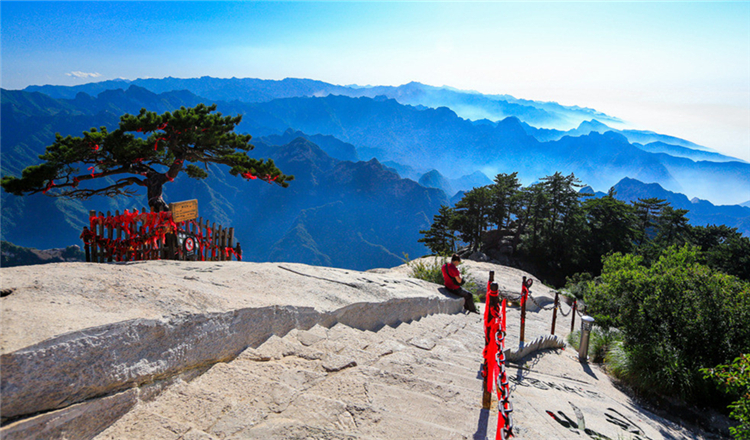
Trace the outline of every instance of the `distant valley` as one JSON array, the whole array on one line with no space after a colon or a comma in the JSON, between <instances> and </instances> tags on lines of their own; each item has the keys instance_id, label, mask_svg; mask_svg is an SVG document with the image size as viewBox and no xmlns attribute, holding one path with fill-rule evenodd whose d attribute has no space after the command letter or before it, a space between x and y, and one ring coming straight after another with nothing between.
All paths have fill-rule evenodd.
<instances>
[{"instance_id":1,"label":"distant valley","mask_svg":"<svg viewBox=\"0 0 750 440\"><path fill-rule=\"evenodd\" d=\"M198 198L202 217L235 227L247 259L255 261L292 261L357 269L400 264L405 253L414 258L428 252L418 241L420 229L427 229L438 209L472 187L489 184L496 173L518 171L525 184L555 172L573 173L595 192L615 186L621 199L664 197L675 207L689 209L692 224L727 224L750 236L750 208L734 205L750 200L750 164L680 139L649 132L610 129L606 124L617 119L592 110L519 100L506 96L487 96L412 83L399 87L342 87L309 80L270 81L203 78L190 80L168 79L94 83L75 87L43 86L20 91L2 90L2 174L16 174L35 162L56 133L76 135L95 126L115 127L121 113L137 113L142 107L159 112L215 101L223 114L243 114L238 131L254 135L252 156L272 158L283 171L298 178L286 189L235 178L217 169L207 181L195 181L182 174L165 189L167 201ZM83 202L42 196L17 197L2 193L2 239L20 245L40 248L63 247L80 242L78 236L91 208L101 211L131 208L144 205L146 201L94 199ZM447 107L439 103L452 103L464 114ZM465 118L473 112L485 120ZM547 128L574 124L574 129Z\"/></svg>"}]
</instances>

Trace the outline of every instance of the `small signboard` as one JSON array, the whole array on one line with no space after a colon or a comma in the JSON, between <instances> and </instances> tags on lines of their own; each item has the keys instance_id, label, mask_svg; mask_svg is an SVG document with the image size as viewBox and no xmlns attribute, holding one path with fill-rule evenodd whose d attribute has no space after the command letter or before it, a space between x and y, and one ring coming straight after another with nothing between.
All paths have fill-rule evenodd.
<instances>
[{"instance_id":1,"label":"small signboard","mask_svg":"<svg viewBox=\"0 0 750 440\"><path fill-rule=\"evenodd\" d=\"M196 251L197 245L195 237L190 235L185 237L183 247L184 245L184 251L185 259L191 261L196 258Z\"/></svg>"},{"instance_id":2,"label":"small signboard","mask_svg":"<svg viewBox=\"0 0 750 440\"><path fill-rule=\"evenodd\" d=\"M172 213L173 222L177 223L189 220L193 220L198 218L198 203L197 198L193 200L183 201L182 202L170 203L170 210Z\"/></svg>"}]
</instances>

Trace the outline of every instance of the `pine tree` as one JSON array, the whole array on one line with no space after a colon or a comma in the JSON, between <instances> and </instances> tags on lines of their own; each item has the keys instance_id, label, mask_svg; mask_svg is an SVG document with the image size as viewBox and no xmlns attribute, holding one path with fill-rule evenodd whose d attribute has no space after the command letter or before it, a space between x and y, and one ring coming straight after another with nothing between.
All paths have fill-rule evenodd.
<instances>
[{"instance_id":1,"label":"pine tree","mask_svg":"<svg viewBox=\"0 0 750 440\"><path fill-rule=\"evenodd\" d=\"M425 236L417 241L423 243L436 255L447 255L455 252L455 246L456 238L454 226L455 218L455 211L451 208L447 206L441 205L438 213L433 218L433 222L429 230L424 230L418 231Z\"/></svg>"},{"instance_id":2,"label":"pine tree","mask_svg":"<svg viewBox=\"0 0 750 440\"><path fill-rule=\"evenodd\" d=\"M216 105L208 106L200 104L193 108L183 108L160 115L142 109L138 115L125 114L120 119L119 128L111 132L104 127L92 129L79 137L57 135L54 143L46 148L46 152L38 157L44 162L23 169L22 177L4 176L1 183L3 189L15 195L43 193L50 196L83 199L96 195L113 197L121 195L130 196L136 195L133 186L147 187L148 205L157 211L166 210L166 204L162 197L163 185L174 180L182 170L191 178L200 179L208 177L208 163L227 165L231 175L260 180L286 187L293 177L285 175L269 160L250 158L247 154L253 147L249 142L252 136L234 133L234 129L241 120L241 116L233 117L215 113ZM126 175L116 181L110 177L120 175Z\"/></svg>"},{"instance_id":3,"label":"pine tree","mask_svg":"<svg viewBox=\"0 0 750 440\"><path fill-rule=\"evenodd\" d=\"M507 228L509 225L511 217L518 210L519 199L518 195L520 191L521 185L518 179L518 171L511 174L498 174L494 180L494 184L490 186L493 205L492 204L491 221L501 230Z\"/></svg>"},{"instance_id":4,"label":"pine tree","mask_svg":"<svg viewBox=\"0 0 750 440\"><path fill-rule=\"evenodd\" d=\"M471 250L476 251L481 248L481 241L482 233L486 231L489 224L489 216L491 205L491 197L489 187L479 187L473 189L465 194L463 198L456 204L456 229L460 234L461 240L469 244Z\"/></svg>"},{"instance_id":5,"label":"pine tree","mask_svg":"<svg viewBox=\"0 0 750 440\"><path fill-rule=\"evenodd\" d=\"M601 257L610 253L616 252L623 253L630 253L634 248L636 238L638 234L638 220L633 206L615 198L616 192L612 187L605 197L586 200L583 205L588 227L586 250L588 257L587 270L593 273L600 273L602 266Z\"/></svg>"},{"instance_id":6,"label":"pine tree","mask_svg":"<svg viewBox=\"0 0 750 440\"><path fill-rule=\"evenodd\" d=\"M654 227L658 224L658 219L663 208L669 204L663 199L653 198L641 199L639 198L637 202L632 202L639 220L639 240L638 245L641 245L651 237L655 236Z\"/></svg>"}]
</instances>

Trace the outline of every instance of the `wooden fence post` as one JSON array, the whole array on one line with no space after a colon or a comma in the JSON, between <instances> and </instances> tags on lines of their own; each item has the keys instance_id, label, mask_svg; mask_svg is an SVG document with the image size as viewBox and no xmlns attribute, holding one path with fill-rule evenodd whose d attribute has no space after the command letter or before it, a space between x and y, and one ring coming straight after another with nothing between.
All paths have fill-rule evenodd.
<instances>
[{"instance_id":1,"label":"wooden fence post","mask_svg":"<svg viewBox=\"0 0 750 440\"><path fill-rule=\"evenodd\" d=\"M216 254L217 241L218 237L217 238L218 233L215 222L213 222L211 228L211 260L209 261L217 261Z\"/></svg>"},{"instance_id":2,"label":"wooden fence post","mask_svg":"<svg viewBox=\"0 0 750 440\"><path fill-rule=\"evenodd\" d=\"M91 233L92 240L91 244L84 242L85 247L86 259L87 262L95 262L96 243L95 238L95 231L90 230L90 235ZM91 226L91 218L96 216L96 211L89 211L89 226Z\"/></svg>"},{"instance_id":3,"label":"wooden fence post","mask_svg":"<svg viewBox=\"0 0 750 440\"><path fill-rule=\"evenodd\" d=\"M551 331L551 335L555 335L555 328L557 313L559 302L559 292L556 291L555 294L554 307L553 314Z\"/></svg>"},{"instance_id":4,"label":"wooden fence post","mask_svg":"<svg viewBox=\"0 0 750 440\"><path fill-rule=\"evenodd\" d=\"M523 346L525 339L525 326L526 304L527 299L526 296L527 289L526 286L526 278L524 275L523 280L521 298L521 314L520 331L519 342L520 346Z\"/></svg>"},{"instance_id":5,"label":"wooden fence post","mask_svg":"<svg viewBox=\"0 0 750 440\"><path fill-rule=\"evenodd\" d=\"M111 245L111 242L114 237L113 229L111 221L110 221L112 216L110 211L108 211L106 216L107 220L106 230L108 242L110 243L109 247L107 249L107 262L113 262L113 250Z\"/></svg>"},{"instance_id":6,"label":"wooden fence post","mask_svg":"<svg viewBox=\"0 0 750 440\"><path fill-rule=\"evenodd\" d=\"M135 261L161 259L185 260L184 250L179 246L177 234L178 229L198 239L195 255L205 261L232 261L231 250L236 252L237 261L241 260L241 250L238 243L234 248L234 227L227 228L219 224L208 222L203 223L203 219L185 221L175 224L175 230L167 231L160 215L154 222L153 216L157 212L152 208L143 207L139 210L134 208L132 214L127 210L121 214L119 210L115 210L114 215L108 210L105 216L103 212L89 211L89 224L82 233L87 262ZM156 239L163 233L162 239Z\"/></svg>"},{"instance_id":7,"label":"wooden fence post","mask_svg":"<svg viewBox=\"0 0 750 440\"><path fill-rule=\"evenodd\" d=\"M104 238L105 234L104 233L104 223L103 219L104 215L102 212L99 212L99 217L97 231L97 236ZM106 248L103 246L101 246L98 253L100 258L96 262L104 262L104 258L106 257Z\"/></svg>"},{"instance_id":8,"label":"wooden fence post","mask_svg":"<svg viewBox=\"0 0 750 440\"><path fill-rule=\"evenodd\" d=\"M115 259L123 260L122 255L119 253L122 248L122 219L120 216L119 210L115 210L115 216L118 220L115 227L117 235L116 240L118 251L118 257Z\"/></svg>"},{"instance_id":9,"label":"wooden fence post","mask_svg":"<svg viewBox=\"0 0 750 440\"><path fill-rule=\"evenodd\" d=\"M235 228L232 227L228 228L228 238L227 247L233 249L234 247L233 243L234 239L234 229ZM228 260L231 261L232 259L232 253L230 253L229 256Z\"/></svg>"},{"instance_id":10,"label":"wooden fence post","mask_svg":"<svg viewBox=\"0 0 750 440\"><path fill-rule=\"evenodd\" d=\"M575 317L577 309L577 299L576 299L573 304L572 309L572 313L571 328L570 332L572 333L574 330L575 321Z\"/></svg>"}]
</instances>

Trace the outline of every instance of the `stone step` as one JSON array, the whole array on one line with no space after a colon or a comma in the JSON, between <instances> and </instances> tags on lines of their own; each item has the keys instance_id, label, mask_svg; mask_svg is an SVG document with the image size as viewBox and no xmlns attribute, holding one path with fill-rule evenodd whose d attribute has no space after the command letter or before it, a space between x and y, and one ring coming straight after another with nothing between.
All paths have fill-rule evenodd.
<instances>
[{"instance_id":1,"label":"stone step","mask_svg":"<svg viewBox=\"0 0 750 440\"><path fill-rule=\"evenodd\" d=\"M477 401L478 406L468 406L457 400L443 396L436 398L428 392L416 391L410 388L408 383L390 384L375 382L370 384L370 394L374 407L388 408L388 413L378 425L382 428L390 425L401 429L401 436L383 436L388 438L468 438L475 429L473 417L466 417L463 422L456 423L456 414L472 414L479 411L481 407L481 398ZM412 404L416 399L421 404L416 407Z\"/></svg>"}]
</instances>

